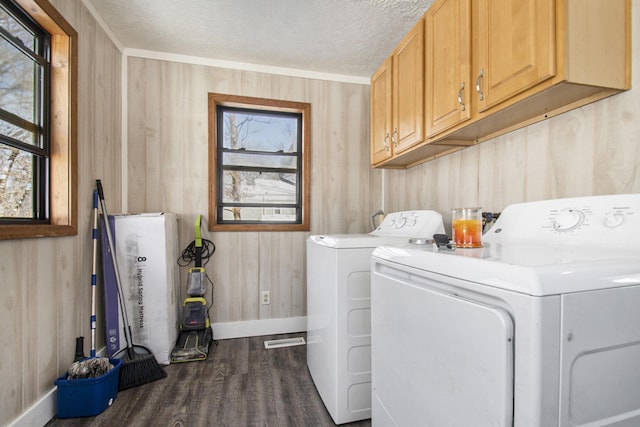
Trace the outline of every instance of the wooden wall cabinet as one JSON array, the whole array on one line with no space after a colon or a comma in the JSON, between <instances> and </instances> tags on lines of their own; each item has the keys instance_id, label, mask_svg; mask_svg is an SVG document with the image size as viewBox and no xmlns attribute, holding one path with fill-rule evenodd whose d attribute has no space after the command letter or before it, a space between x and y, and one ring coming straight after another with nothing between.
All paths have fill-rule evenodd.
<instances>
[{"instance_id":1,"label":"wooden wall cabinet","mask_svg":"<svg viewBox=\"0 0 640 427\"><path fill-rule=\"evenodd\" d=\"M498 0L437 0L425 14L425 106L426 140L384 163L383 167L409 167L436 158L601 99L631 88L631 0Z\"/></svg>"},{"instance_id":2,"label":"wooden wall cabinet","mask_svg":"<svg viewBox=\"0 0 640 427\"><path fill-rule=\"evenodd\" d=\"M434 3L425 15L426 41L426 136L429 138L471 118L471 91L473 86L471 72L471 0L444 0Z\"/></svg>"},{"instance_id":3,"label":"wooden wall cabinet","mask_svg":"<svg viewBox=\"0 0 640 427\"><path fill-rule=\"evenodd\" d=\"M478 0L474 2L472 23L472 0L442 0L435 3L425 14L426 32L427 107L426 111L427 137L432 138L438 134L472 118L496 105L555 75L555 43L554 0Z\"/></svg>"},{"instance_id":4,"label":"wooden wall cabinet","mask_svg":"<svg viewBox=\"0 0 640 427\"><path fill-rule=\"evenodd\" d=\"M372 76L370 92L371 104L371 163L374 165L388 159L392 156L391 135L393 123L392 114L392 63L393 57L389 57Z\"/></svg>"},{"instance_id":5,"label":"wooden wall cabinet","mask_svg":"<svg viewBox=\"0 0 640 427\"><path fill-rule=\"evenodd\" d=\"M554 0L475 0L473 11L476 45L474 45L473 70L476 74L474 99L477 112L485 111L550 78L556 74L556 52ZM559 21L558 29L563 27Z\"/></svg>"},{"instance_id":6,"label":"wooden wall cabinet","mask_svg":"<svg viewBox=\"0 0 640 427\"><path fill-rule=\"evenodd\" d=\"M424 22L422 18L402 40L391 55L372 76L371 83L371 161L372 165L380 165L419 143L424 141Z\"/></svg>"}]
</instances>

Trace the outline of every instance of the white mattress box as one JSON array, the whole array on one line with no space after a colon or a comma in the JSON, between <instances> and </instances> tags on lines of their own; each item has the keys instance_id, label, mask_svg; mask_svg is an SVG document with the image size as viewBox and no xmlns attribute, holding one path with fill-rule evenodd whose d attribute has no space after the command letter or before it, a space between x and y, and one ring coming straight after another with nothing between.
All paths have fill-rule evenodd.
<instances>
[{"instance_id":1,"label":"white mattress box","mask_svg":"<svg viewBox=\"0 0 640 427\"><path fill-rule=\"evenodd\" d=\"M134 214L110 215L110 222L115 241L114 243L119 274L134 344L146 346L153 353L159 364L169 364L172 350L175 344L179 330L179 272L177 261L179 255L178 226L177 214L165 213ZM117 286L105 231L102 226L103 271L105 298L105 315L107 350L109 356L126 347L122 317L119 313L119 304L117 298Z\"/></svg>"}]
</instances>

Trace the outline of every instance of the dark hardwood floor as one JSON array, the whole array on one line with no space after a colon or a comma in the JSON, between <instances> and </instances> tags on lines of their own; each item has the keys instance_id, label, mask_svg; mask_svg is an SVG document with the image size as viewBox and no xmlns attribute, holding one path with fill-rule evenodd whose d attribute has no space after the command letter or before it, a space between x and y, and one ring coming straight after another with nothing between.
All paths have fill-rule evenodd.
<instances>
[{"instance_id":1,"label":"dark hardwood floor","mask_svg":"<svg viewBox=\"0 0 640 427\"><path fill-rule=\"evenodd\" d=\"M168 376L164 379L119 392L114 403L101 414L94 417L63 419L54 418L45 426L50 427L68 426L72 427L123 426L268 426L272 427L289 426L335 426L318 395L306 365L306 345L269 349L264 348L264 340L306 336L301 333L222 340L217 345L212 345L209 357L206 361L175 364L165 367ZM343 426L371 426L370 419Z\"/></svg>"}]
</instances>

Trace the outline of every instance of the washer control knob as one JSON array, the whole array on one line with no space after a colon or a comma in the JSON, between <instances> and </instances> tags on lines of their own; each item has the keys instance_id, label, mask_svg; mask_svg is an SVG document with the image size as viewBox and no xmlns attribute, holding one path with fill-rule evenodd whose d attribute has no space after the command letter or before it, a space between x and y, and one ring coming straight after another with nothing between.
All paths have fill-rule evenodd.
<instances>
[{"instance_id":1,"label":"washer control knob","mask_svg":"<svg viewBox=\"0 0 640 427\"><path fill-rule=\"evenodd\" d=\"M624 221L624 215L618 213L612 212L605 214L605 220L604 224L606 227L613 228L620 226Z\"/></svg>"},{"instance_id":2,"label":"washer control knob","mask_svg":"<svg viewBox=\"0 0 640 427\"><path fill-rule=\"evenodd\" d=\"M577 210L570 209L561 213L554 221L553 226L555 230L561 232L565 232L573 230L580 226L584 220L584 215L581 211Z\"/></svg>"},{"instance_id":3,"label":"washer control knob","mask_svg":"<svg viewBox=\"0 0 640 427\"><path fill-rule=\"evenodd\" d=\"M402 228L406 225L407 221L407 218L403 216L401 217L400 217L396 224L396 228L398 229Z\"/></svg>"}]
</instances>

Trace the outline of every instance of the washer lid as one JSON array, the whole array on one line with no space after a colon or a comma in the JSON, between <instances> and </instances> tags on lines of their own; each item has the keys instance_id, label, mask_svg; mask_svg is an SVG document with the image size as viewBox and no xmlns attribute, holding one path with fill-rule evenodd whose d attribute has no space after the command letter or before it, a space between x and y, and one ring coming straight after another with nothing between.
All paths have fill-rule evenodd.
<instances>
[{"instance_id":1,"label":"washer lid","mask_svg":"<svg viewBox=\"0 0 640 427\"><path fill-rule=\"evenodd\" d=\"M483 248L447 250L439 251L432 246L401 245L379 247L373 251L373 257L436 274L443 275L484 285L534 296L544 296L636 285L640 285L640 254L637 250L621 251L603 250L570 246L525 245L515 244L496 244L486 243Z\"/></svg>"},{"instance_id":2,"label":"washer lid","mask_svg":"<svg viewBox=\"0 0 640 427\"><path fill-rule=\"evenodd\" d=\"M375 236L371 234L339 234L337 235L313 235L308 238L308 242L323 246L339 249L362 248L374 248L381 245L392 245L408 243L409 237L405 236Z\"/></svg>"}]
</instances>

